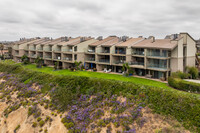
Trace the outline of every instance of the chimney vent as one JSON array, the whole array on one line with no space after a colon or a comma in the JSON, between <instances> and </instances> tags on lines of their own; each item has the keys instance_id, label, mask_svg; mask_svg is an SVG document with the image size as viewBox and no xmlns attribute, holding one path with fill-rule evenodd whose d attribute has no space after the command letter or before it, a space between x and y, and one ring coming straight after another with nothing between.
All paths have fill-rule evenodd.
<instances>
[{"instance_id":1,"label":"chimney vent","mask_svg":"<svg viewBox=\"0 0 200 133\"><path fill-rule=\"evenodd\" d=\"M97 36L97 40L101 41L102 39L103 41L103 36L99 36L98 38Z\"/></svg>"}]
</instances>

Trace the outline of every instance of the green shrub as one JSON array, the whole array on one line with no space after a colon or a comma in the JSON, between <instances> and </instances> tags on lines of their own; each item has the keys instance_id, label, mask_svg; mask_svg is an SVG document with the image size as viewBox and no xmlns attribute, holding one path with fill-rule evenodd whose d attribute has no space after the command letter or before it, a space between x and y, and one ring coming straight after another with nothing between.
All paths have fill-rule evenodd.
<instances>
[{"instance_id":1,"label":"green shrub","mask_svg":"<svg viewBox=\"0 0 200 133\"><path fill-rule=\"evenodd\" d=\"M33 122L32 127L37 127L37 123L35 122Z\"/></svg>"},{"instance_id":2,"label":"green shrub","mask_svg":"<svg viewBox=\"0 0 200 133\"><path fill-rule=\"evenodd\" d=\"M187 67L188 74L189 73L192 77L192 79L197 79L198 77L198 69L195 67Z\"/></svg>"},{"instance_id":3,"label":"green shrub","mask_svg":"<svg viewBox=\"0 0 200 133\"><path fill-rule=\"evenodd\" d=\"M190 77L190 74L181 72L182 71L176 71L178 72L173 72L171 76L171 77L176 78L186 79Z\"/></svg>"},{"instance_id":4,"label":"green shrub","mask_svg":"<svg viewBox=\"0 0 200 133\"><path fill-rule=\"evenodd\" d=\"M168 81L169 85L177 89L185 91L190 92L200 93L200 84L186 81L178 78L174 78L170 77L169 79L168 77Z\"/></svg>"},{"instance_id":5,"label":"green shrub","mask_svg":"<svg viewBox=\"0 0 200 133\"><path fill-rule=\"evenodd\" d=\"M42 120L41 116L40 118L39 116L37 119L38 122Z\"/></svg>"},{"instance_id":6,"label":"green shrub","mask_svg":"<svg viewBox=\"0 0 200 133\"><path fill-rule=\"evenodd\" d=\"M42 120L40 120L39 123L40 127L41 127L46 123Z\"/></svg>"},{"instance_id":7,"label":"green shrub","mask_svg":"<svg viewBox=\"0 0 200 133\"><path fill-rule=\"evenodd\" d=\"M17 125L17 126L14 130L15 133L20 127L20 125Z\"/></svg>"},{"instance_id":8,"label":"green shrub","mask_svg":"<svg viewBox=\"0 0 200 133\"><path fill-rule=\"evenodd\" d=\"M73 126L74 128L74 123L72 122L66 123L68 122L64 123L64 126L68 129L72 128Z\"/></svg>"}]
</instances>

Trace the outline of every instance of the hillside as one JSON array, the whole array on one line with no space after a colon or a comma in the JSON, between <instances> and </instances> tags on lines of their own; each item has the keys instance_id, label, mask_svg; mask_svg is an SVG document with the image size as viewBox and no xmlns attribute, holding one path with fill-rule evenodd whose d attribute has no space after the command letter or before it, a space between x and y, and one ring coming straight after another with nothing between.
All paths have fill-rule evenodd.
<instances>
[{"instance_id":1,"label":"hillside","mask_svg":"<svg viewBox=\"0 0 200 133\"><path fill-rule=\"evenodd\" d=\"M132 133L137 132L176 132L189 133L189 131L185 130L180 123L176 121L169 117L165 117L154 113L139 98L128 99L128 98L121 96L113 95L110 97L104 94L90 95L81 95L77 101L73 101L73 104L67 106L68 108L62 111L58 109L53 103L51 97L49 93L45 94L41 93L41 86L35 83L31 84L24 84L19 82L16 78L11 75L2 73L0 76L0 92L1 96L0 107L1 122L0 127L0 131L3 133L11 132L24 133L44 132L53 133L57 132L61 133L68 132L122 132L128 132Z\"/></svg>"}]
</instances>

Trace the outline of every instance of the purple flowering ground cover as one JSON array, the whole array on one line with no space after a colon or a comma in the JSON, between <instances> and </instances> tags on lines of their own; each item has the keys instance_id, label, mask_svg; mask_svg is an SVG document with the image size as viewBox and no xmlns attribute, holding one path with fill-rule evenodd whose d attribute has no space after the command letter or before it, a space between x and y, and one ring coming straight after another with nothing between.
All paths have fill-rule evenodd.
<instances>
[{"instance_id":1,"label":"purple flowering ground cover","mask_svg":"<svg viewBox=\"0 0 200 133\"><path fill-rule=\"evenodd\" d=\"M143 94L141 94L138 96L132 96L128 98L118 95L109 95L104 93L100 93L89 95L90 94L85 95L81 94L77 98L72 100L70 105L69 103L65 109L60 109L58 104L54 102L58 99L51 100L52 93L55 94L56 85L50 84L48 85L52 88L50 92L44 94L41 91L42 86L36 83L29 82L28 84L21 83L14 75L2 73L0 75L0 80L3 79L0 84L0 96L1 102L6 102L9 106L4 110L3 114L6 118L11 112L15 111L21 107L27 108L28 112L27 117L32 117L36 120L32 122L32 128L40 128L40 130L49 123L51 123L54 119L46 115L44 119L41 107L52 112L52 117L58 117L57 114L59 114L60 119L63 124L66 128L69 133L83 133L90 132L94 133L103 132L112 133L110 132L125 133L136 133L139 129L141 130L147 123L147 117L145 117L143 113L147 106L143 101L145 101ZM13 95L16 95L17 100L12 100ZM47 133L47 128L43 130Z\"/></svg>"}]
</instances>

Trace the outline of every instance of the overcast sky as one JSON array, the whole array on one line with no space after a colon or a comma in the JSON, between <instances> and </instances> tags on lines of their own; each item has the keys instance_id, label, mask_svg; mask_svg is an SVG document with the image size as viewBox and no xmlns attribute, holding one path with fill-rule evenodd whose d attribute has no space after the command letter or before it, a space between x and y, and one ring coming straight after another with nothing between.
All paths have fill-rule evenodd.
<instances>
[{"instance_id":1,"label":"overcast sky","mask_svg":"<svg viewBox=\"0 0 200 133\"><path fill-rule=\"evenodd\" d=\"M200 4L199 0L0 0L0 41L9 40L17 40L21 37L34 37L38 36L42 37L46 36L55 38L61 36L73 36L71 37L80 36L103 36L116 35L120 36L125 35L136 37L140 35L146 37L153 35L157 38L162 38L167 34L183 32L187 32L196 39L200 38Z\"/></svg>"}]
</instances>

